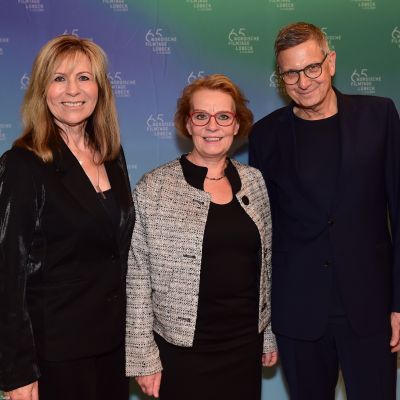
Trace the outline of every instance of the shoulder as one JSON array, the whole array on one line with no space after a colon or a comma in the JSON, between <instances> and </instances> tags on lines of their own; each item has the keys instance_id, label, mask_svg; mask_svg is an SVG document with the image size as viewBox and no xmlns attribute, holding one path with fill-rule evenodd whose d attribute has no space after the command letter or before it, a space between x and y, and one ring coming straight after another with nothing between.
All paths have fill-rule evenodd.
<instances>
[{"instance_id":1,"label":"shoulder","mask_svg":"<svg viewBox=\"0 0 400 400\"><path fill-rule=\"evenodd\" d=\"M175 159L151 170L146 173L140 178L135 187L135 191L141 190L145 188L150 187L154 188L158 186L164 186L167 184L176 185L178 179L183 177L182 171L179 160Z\"/></svg>"},{"instance_id":2,"label":"shoulder","mask_svg":"<svg viewBox=\"0 0 400 400\"><path fill-rule=\"evenodd\" d=\"M264 183L264 181L261 173L258 169L253 167L246 164L244 164L236 160L232 159L232 164L234 165L238 172L240 177L243 184L254 183Z\"/></svg>"},{"instance_id":3,"label":"shoulder","mask_svg":"<svg viewBox=\"0 0 400 400\"><path fill-rule=\"evenodd\" d=\"M0 170L2 175L8 171L12 172L13 175L16 176L23 172L32 173L32 169L39 164L44 163L31 151L18 147L13 147L2 155L0 159Z\"/></svg>"},{"instance_id":4,"label":"shoulder","mask_svg":"<svg viewBox=\"0 0 400 400\"><path fill-rule=\"evenodd\" d=\"M272 112L259 120L254 124L249 136L250 141L257 141L267 138L268 134L280 128L281 123L289 120L290 112L291 114L292 105L287 105L289 106L282 107Z\"/></svg>"},{"instance_id":5,"label":"shoulder","mask_svg":"<svg viewBox=\"0 0 400 400\"><path fill-rule=\"evenodd\" d=\"M387 97L367 95L345 94L338 93L339 112L341 107L352 108L356 111L361 112L366 112L373 111L375 115L377 112L387 112L387 110L396 110L393 100Z\"/></svg>"}]
</instances>

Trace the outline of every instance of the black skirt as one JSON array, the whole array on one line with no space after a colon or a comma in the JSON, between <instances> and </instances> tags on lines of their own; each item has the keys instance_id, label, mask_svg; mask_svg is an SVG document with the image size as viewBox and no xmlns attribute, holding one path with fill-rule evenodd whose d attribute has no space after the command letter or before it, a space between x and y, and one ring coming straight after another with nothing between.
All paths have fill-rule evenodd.
<instances>
[{"instance_id":1,"label":"black skirt","mask_svg":"<svg viewBox=\"0 0 400 400\"><path fill-rule=\"evenodd\" d=\"M210 351L174 346L155 333L155 338L160 352L160 356L163 367L160 391L160 400L221 400L225 399L234 400L260 400L261 396L262 370L262 355L263 335L261 334L253 340L236 347Z\"/></svg>"}]
</instances>

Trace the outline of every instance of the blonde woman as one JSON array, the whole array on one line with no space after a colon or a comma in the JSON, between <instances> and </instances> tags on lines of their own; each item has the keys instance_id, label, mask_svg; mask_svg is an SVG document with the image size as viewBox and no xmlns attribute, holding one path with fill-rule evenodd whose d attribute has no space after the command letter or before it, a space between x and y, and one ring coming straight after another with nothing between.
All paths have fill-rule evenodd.
<instances>
[{"instance_id":1,"label":"blonde woman","mask_svg":"<svg viewBox=\"0 0 400 400\"><path fill-rule=\"evenodd\" d=\"M0 160L0 213L1 217L0 264L0 385L10 400L124 400L128 399L128 383L124 375L124 328L126 259L134 215L126 166L120 143L119 131L111 86L107 78L107 61L104 51L91 41L67 35L54 38L41 49L34 63L29 84L22 107L24 129L21 136Z\"/></svg>"}]
</instances>

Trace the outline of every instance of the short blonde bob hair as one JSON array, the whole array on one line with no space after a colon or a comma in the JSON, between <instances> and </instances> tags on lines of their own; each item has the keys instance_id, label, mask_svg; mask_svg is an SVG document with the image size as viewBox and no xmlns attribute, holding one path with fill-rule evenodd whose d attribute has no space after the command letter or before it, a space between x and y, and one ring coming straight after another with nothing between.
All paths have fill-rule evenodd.
<instances>
[{"instance_id":1,"label":"short blonde bob hair","mask_svg":"<svg viewBox=\"0 0 400 400\"><path fill-rule=\"evenodd\" d=\"M95 162L102 162L116 158L120 150L120 139L117 115L113 93L107 74L107 56L101 48L90 40L80 38L74 35L62 35L52 39L41 48L33 64L30 80L21 108L23 125L23 131L20 137L14 142L14 146L21 147L31 150L45 162L51 162L55 151L60 148L60 128L55 122L53 116L48 108L46 98L49 85L58 66L66 59L73 64L81 54L87 56L90 62L95 80L98 86L98 99L95 109L87 121L85 127L87 144L100 155L99 159Z\"/></svg>"},{"instance_id":2,"label":"short blonde bob hair","mask_svg":"<svg viewBox=\"0 0 400 400\"><path fill-rule=\"evenodd\" d=\"M253 124L253 115L251 111L247 106L248 101L238 86L232 82L232 80L226 76L221 74L211 74L197 79L184 88L181 96L177 102L177 109L175 115L174 121L177 131L187 137L191 137L186 127L190 112L192 111L192 106L191 102L193 94L198 90L205 89L221 91L231 96L234 102L236 118L239 125L239 130L237 136L247 136Z\"/></svg>"}]
</instances>

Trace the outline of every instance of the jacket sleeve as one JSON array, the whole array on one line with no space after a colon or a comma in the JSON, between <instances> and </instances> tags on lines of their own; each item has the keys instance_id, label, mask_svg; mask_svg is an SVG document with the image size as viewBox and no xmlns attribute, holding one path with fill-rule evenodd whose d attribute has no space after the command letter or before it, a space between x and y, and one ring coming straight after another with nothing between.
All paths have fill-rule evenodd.
<instances>
[{"instance_id":1,"label":"jacket sleeve","mask_svg":"<svg viewBox=\"0 0 400 400\"><path fill-rule=\"evenodd\" d=\"M261 173L257 170L257 178L260 192L264 193L263 194L263 205L266 218L265 222L266 226L267 234L267 251L265 259L266 264L267 280L266 288L267 314L269 317L268 323L264 331L264 336L263 353L268 353L277 350L277 346L275 336L272 331L271 324L271 292L272 264L271 260L272 250L272 227L270 207L266 185Z\"/></svg>"},{"instance_id":2,"label":"jacket sleeve","mask_svg":"<svg viewBox=\"0 0 400 400\"><path fill-rule=\"evenodd\" d=\"M3 155L0 160L0 328L0 389L8 391L26 385L35 381L39 378L39 369L37 364L35 346L31 324L26 301L26 284L28 275L34 271L35 267L30 260L29 255L35 227L38 221L41 204L37 187L33 178L33 174L23 150L11 150Z\"/></svg>"},{"instance_id":3,"label":"jacket sleeve","mask_svg":"<svg viewBox=\"0 0 400 400\"><path fill-rule=\"evenodd\" d=\"M146 227L146 200L148 200L146 193L146 181L142 180L136 187L133 193L134 208L136 212L136 218L128 260L127 287L127 310L126 333L126 376L140 376L154 374L162 369L158 348L155 342L153 332L153 319L151 282L150 273L151 269L149 257L148 238Z\"/></svg>"},{"instance_id":4,"label":"jacket sleeve","mask_svg":"<svg viewBox=\"0 0 400 400\"><path fill-rule=\"evenodd\" d=\"M393 296L392 301L392 311L400 312L400 122L398 113L393 102L389 100L387 111L387 130L386 165L385 171L386 181L386 187L388 198L388 206L390 225L394 252L393 256L392 289Z\"/></svg>"}]
</instances>

